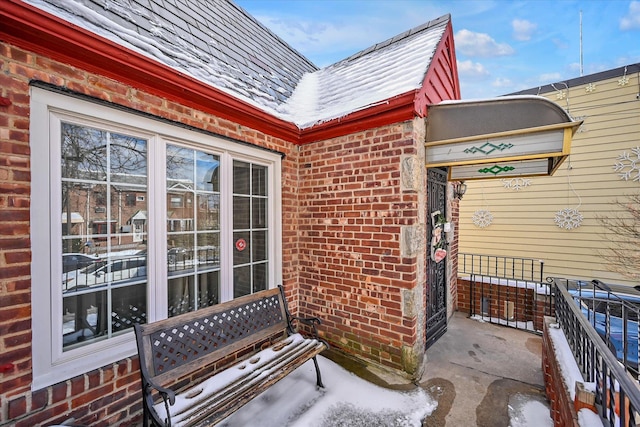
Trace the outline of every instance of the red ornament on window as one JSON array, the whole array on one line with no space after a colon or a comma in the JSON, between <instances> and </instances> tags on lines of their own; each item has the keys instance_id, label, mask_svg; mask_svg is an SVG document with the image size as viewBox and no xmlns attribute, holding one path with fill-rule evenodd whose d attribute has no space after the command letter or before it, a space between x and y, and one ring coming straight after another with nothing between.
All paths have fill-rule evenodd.
<instances>
[{"instance_id":1,"label":"red ornament on window","mask_svg":"<svg viewBox=\"0 0 640 427\"><path fill-rule=\"evenodd\" d=\"M247 245L245 239L241 238L235 242L235 246L238 251L243 251L246 247Z\"/></svg>"}]
</instances>

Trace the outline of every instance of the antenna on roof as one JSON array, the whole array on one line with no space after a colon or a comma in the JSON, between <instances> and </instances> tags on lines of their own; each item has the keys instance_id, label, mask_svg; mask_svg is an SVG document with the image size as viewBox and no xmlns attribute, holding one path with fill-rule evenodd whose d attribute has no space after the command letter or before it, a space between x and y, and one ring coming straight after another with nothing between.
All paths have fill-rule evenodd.
<instances>
[{"instance_id":1,"label":"antenna on roof","mask_svg":"<svg viewBox=\"0 0 640 427\"><path fill-rule=\"evenodd\" d=\"M582 10L580 10L580 75L582 78L583 74L583 50L582 31Z\"/></svg>"}]
</instances>

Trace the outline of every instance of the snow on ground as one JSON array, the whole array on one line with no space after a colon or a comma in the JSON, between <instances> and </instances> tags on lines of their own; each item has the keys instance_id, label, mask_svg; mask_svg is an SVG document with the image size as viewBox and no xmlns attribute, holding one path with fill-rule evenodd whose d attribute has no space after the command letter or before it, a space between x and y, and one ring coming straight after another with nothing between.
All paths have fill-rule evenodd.
<instances>
[{"instance_id":1,"label":"snow on ground","mask_svg":"<svg viewBox=\"0 0 640 427\"><path fill-rule=\"evenodd\" d=\"M545 404L537 400L533 400L528 396L521 394L515 394L509 401L509 407L510 427L553 427L554 425L549 409Z\"/></svg>"},{"instance_id":2,"label":"snow on ground","mask_svg":"<svg viewBox=\"0 0 640 427\"><path fill-rule=\"evenodd\" d=\"M319 356L318 360L325 389L316 390L315 381L315 370L311 360L252 401L230 417L221 425L225 427L241 427L249 425L258 425L265 427L421 427L421 421L437 407L437 403L421 387L409 392L386 389L370 383L351 373L329 359Z\"/></svg>"},{"instance_id":3,"label":"snow on ground","mask_svg":"<svg viewBox=\"0 0 640 427\"><path fill-rule=\"evenodd\" d=\"M409 392L386 389L370 383L351 373L329 359L319 356L318 360L325 386L324 390L317 390L315 383L315 372L311 360L249 403L222 423L221 427L244 427L248 425L257 425L267 427L421 427L423 419L436 409L437 403L421 387ZM549 427L553 426L549 408L539 401L525 395L515 395L509 402L510 427ZM596 424L581 424L585 426L591 426Z\"/></svg>"}]
</instances>

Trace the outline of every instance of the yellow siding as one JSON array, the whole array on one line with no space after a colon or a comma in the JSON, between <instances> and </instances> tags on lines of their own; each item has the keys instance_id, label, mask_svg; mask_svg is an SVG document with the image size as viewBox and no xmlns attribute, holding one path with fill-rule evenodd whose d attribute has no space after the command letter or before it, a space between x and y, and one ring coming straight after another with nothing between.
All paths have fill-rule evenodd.
<instances>
[{"instance_id":1,"label":"yellow siding","mask_svg":"<svg viewBox=\"0 0 640 427\"><path fill-rule=\"evenodd\" d=\"M616 273L610 272L603 256L609 244L605 237L609 232L598 224L597 216L615 216L620 210L614 203L640 191L640 181L622 180L614 169L618 156L640 146L640 101L636 98L640 90L638 72L627 76L629 84L619 85L620 76L595 82L596 90L588 93L585 85L564 89L565 99L558 99L556 91L541 94L566 109L575 118L585 120L582 128L575 134L569 159L563 163L552 177L532 177L531 185L516 191L505 187L502 180L467 181L468 190L460 204L459 252L539 259L544 261L545 276L555 276L602 280L610 283L637 284ZM553 222L557 211L576 207L584 219L580 227L570 230L561 229ZM491 226L479 229L472 221L473 213L480 209L489 210L493 216ZM560 90L564 85L556 85Z\"/></svg>"}]
</instances>

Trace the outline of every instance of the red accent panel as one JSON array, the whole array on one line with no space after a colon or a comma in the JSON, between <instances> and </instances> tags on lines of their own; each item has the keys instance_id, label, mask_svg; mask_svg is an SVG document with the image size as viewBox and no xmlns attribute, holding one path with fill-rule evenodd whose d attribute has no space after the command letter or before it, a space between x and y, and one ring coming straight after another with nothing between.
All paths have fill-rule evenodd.
<instances>
[{"instance_id":1,"label":"red accent panel","mask_svg":"<svg viewBox=\"0 0 640 427\"><path fill-rule=\"evenodd\" d=\"M436 104L444 100L457 100L461 98L454 43L452 24L449 22L441 39L438 45L420 90L415 99L415 111L418 116L423 117L427 116L427 107L432 104Z\"/></svg>"}]
</instances>

